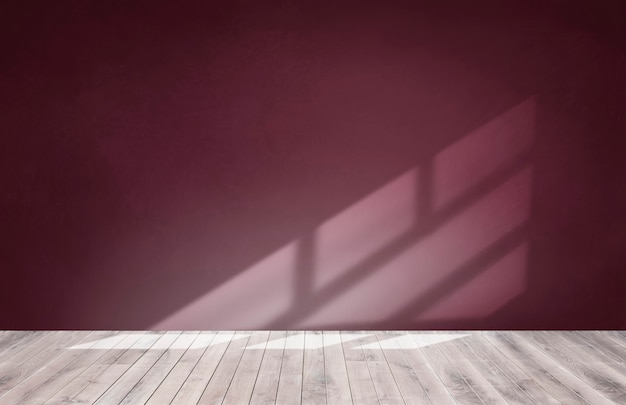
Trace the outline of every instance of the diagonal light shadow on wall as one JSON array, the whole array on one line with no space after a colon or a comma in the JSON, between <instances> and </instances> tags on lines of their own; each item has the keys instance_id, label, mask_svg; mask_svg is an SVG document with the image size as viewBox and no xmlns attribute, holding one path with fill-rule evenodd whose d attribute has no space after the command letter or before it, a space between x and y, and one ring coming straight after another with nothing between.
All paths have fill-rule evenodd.
<instances>
[{"instance_id":1,"label":"diagonal light shadow on wall","mask_svg":"<svg viewBox=\"0 0 626 405\"><path fill-rule=\"evenodd\" d=\"M269 328L296 327L300 321L352 288L360 281L380 269L408 249L431 235L450 219L460 214L477 201L529 166L530 150L527 148L476 184L437 210L433 210L433 204L438 196L434 196L433 181L433 165L429 160L420 166L416 200L416 223L411 229L344 272L342 275L323 288L317 289L314 295L298 297L290 311L268 324ZM507 233L479 254L469 259L450 274L414 299L402 309L398 310L397 314L385 319L393 323L399 319L417 315L450 295L524 242L528 230L525 223L520 225L514 230Z\"/></svg>"},{"instance_id":2,"label":"diagonal light shadow on wall","mask_svg":"<svg viewBox=\"0 0 626 405\"><path fill-rule=\"evenodd\" d=\"M524 223L513 230L504 235L496 242L458 268L454 270L452 274L431 288L428 292L417 297L403 308L395 313L388 321L396 324L404 319L417 316L447 297L476 277L484 271L525 242L528 234L528 224ZM495 284L493 288L499 288Z\"/></svg>"},{"instance_id":3,"label":"diagonal light shadow on wall","mask_svg":"<svg viewBox=\"0 0 626 405\"><path fill-rule=\"evenodd\" d=\"M399 274L408 282L418 286L413 293L406 289L398 295L384 279L376 288L380 299L380 291L395 305L385 304L388 314L382 318L374 313L370 319L378 319L377 324L419 314L445 299L524 242L529 214L523 206L527 202L529 190L524 187L528 183L532 144L531 126L523 121L533 118L533 99L529 99L465 138L436 155L422 159L412 176L403 176L385 189L384 193L367 204L348 210L283 248L223 286L156 325L156 329L172 329L203 317L213 322L231 322L233 326L248 321L253 328L289 329L333 322L323 311L330 311L349 322L353 314L337 301L361 289L359 283L369 282L394 266L399 257L409 254L410 273ZM340 245L348 240L347 248L353 250L351 262L333 254L324 256L324 250L335 252L342 249L324 238L324 233L343 233L336 241ZM395 230L373 244L368 240L378 237L396 210L402 211L400 217L393 219ZM454 243L464 245L460 254L441 244L452 234L461 231L461 235L453 235ZM361 291L348 306L357 306L373 299ZM474 153L474 161L463 161L466 151ZM496 224L483 227L480 217ZM495 156L485 156L485 150L494 151ZM290 295L285 296L285 287L290 284ZM397 199L407 200L410 204L397 203ZM220 315L219 311L229 314L227 319ZM510 131L521 133L506 134L508 124ZM383 217L375 219L377 213L384 213ZM508 210L514 213L513 217L508 218ZM326 271L324 281L320 270Z\"/></svg>"},{"instance_id":4,"label":"diagonal light shadow on wall","mask_svg":"<svg viewBox=\"0 0 626 405\"><path fill-rule=\"evenodd\" d=\"M434 214L410 231L400 236L394 241L366 258L355 266L349 269L340 277L327 286L311 295L299 296L290 311L266 325L269 329L287 326L294 327L297 322L328 302L353 287L358 281L367 277L408 249L428 237L450 218L462 212L469 205L475 202L487 193L496 188L527 165L528 154L519 157L500 172L493 174L482 182L474 189L466 193L440 212ZM527 233L527 227L524 223L500 239L475 257L453 271L453 274L435 286L425 294L418 297L404 309L399 311L392 319L415 315L441 300L485 269L492 263L504 256L524 241ZM298 280L296 284L300 285L302 281ZM301 258L298 262L304 262Z\"/></svg>"},{"instance_id":5,"label":"diagonal light shadow on wall","mask_svg":"<svg viewBox=\"0 0 626 405\"><path fill-rule=\"evenodd\" d=\"M312 295L312 289L315 264L314 262L315 240L312 235L309 234L299 239L296 249L295 267L298 271L293 290L294 296L294 301L304 299Z\"/></svg>"}]
</instances>

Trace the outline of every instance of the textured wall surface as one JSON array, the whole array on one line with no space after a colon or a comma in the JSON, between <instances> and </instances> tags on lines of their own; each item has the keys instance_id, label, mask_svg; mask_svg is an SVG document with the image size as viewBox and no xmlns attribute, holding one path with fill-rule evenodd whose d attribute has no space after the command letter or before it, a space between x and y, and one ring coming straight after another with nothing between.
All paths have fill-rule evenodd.
<instances>
[{"instance_id":1,"label":"textured wall surface","mask_svg":"<svg viewBox=\"0 0 626 405\"><path fill-rule=\"evenodd\" d=\"M1 329L75 328L186 329L312 328L626 328L626 215L626 20L618 2L512 1L480 1L474 2L345 1L101 2L3 2L0 6L0 212Z\"/></svg>"}]
</instances>

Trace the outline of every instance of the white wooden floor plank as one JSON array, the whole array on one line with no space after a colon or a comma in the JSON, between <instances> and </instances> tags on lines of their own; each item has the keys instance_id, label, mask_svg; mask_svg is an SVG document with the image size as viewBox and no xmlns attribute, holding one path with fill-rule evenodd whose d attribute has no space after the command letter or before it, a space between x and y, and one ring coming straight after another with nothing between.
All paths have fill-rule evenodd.
<instances>
[{"instance_id":1,"label":"white wooden floor plank","mask_svg":"<svg viewBox=\"0 0 626 405\"><path fill-rule=\"evenodd\" d=\"M600 333L596 331L574 331L573 334L579 337L580 341L586 342L594 349L600 351L612 359L613 362L622 364L626 364L626 348L621 345L616 341L610 338L610 334L607 332Z\"/></svg>"},{"instance_id":2,"label":"white wooden floor plank","mask_svg":"<svg viewBox=\"0 0 626 405\"><path fill-rule=\"evenodd\" d=\"M119 380L123 377L128 370L132 367L153 347L164 337L162 333L149 332L143 335L136 341L113 362L104 365L106 366L96 378L89 380L87 385L71 398L67 398L69 403L93 403L97 400Z\"/></svg>"},{"instance_id":3,"label":"white wooden floor plank","mask_svg":"<svg viewBox=\"0 0 626 405\"><path fill-rule=\"evenodd\" d=\"M456 402L463 404L484 404L467 382L461 373L457 370L453 361L447 358L443 352L435 344L424 346L423 341L421 336L417 336L413 333L412 337L420 347L426 359L442 381Z\"/></svg>"},{"instance_id":4,"label":"white wooden floor plank","mask_svg":"<svg viewBox=\"0 0 626 405\"><path fill-rule=\"evenodd\" d=\"M429 396L419 380L419 378L396 342L389 334L383 331L376 331L374 333L378 341L378 345L381 349L383 357L388 365L389 369L404 402L408 404L414 403L427 404L431 403Z\"/></svg>"},{"instance_id":5,"label":"white wooden floor plank","mask_svg":"<svg viewBox=\"0 0 626 405\"><path fill-rule=\"evenodd\" d=\"M301 404L501 404L595 404L626 403L626 335L621 331L481 331L454 332L446 331L281 331L223 332L19 331L0 331L0 383L0 405L128 404Z\"/></svg>"},{"instance_id":6,"label":"white wooden floor plank","mask_svg":"<svg viewBox=\"0 0 626 405\"><path fill-rule=\"evenodd\" d=\"M520 336L515 332L508 332L505 338L525 350L529 358L544 369L549 371L553 375L558 376L558 379L577 395L587 402L594 405L609 404L613 403L601 394L594 390L586 383L561 364L550 357L528 339Z\"/></svg>"},{"instance_id":7,"label":"white wooden floor plank","mask_svg":"<svg viewBox=\"0 0 626 405\"><path fill-rule=\"evenodd\" d=\"M460 339L455 341L456 344L463 347L462 350L469 357L471 361L481 361L491 363L495 368L491 367L487 367L483 370L492 375L494 379L494 388L499 389L504 398L510 403L519 403L523 404L532 403L539 405L548 404L561 404L558 400L550 394L541 386L527 373L507 357L484 338L483 333L472 335L471 340ZM499 380L495 374L501 375L503 380Z\"/></svg>"},{"instance_id":8,"label":"white wooden floor plank","mask_svg":"<svg viewBox=\"0 0 626 405\"><path fill-rule=\"evenodd\" d=\"M252 333L245 331L237 331L218 365L205 388L197 404L221 404L223 401L244 353L244 350Z\"/></svg>"},{"instance_id":9,"label":"white wooden floor plank","mask_svg":"<svg viewBox=\"0 0 626 405\"><path fill-rule=\"evenodd\" d=\"M172 401L172 404L184 405L191 404L196 404L202 395L208 383L211 379L231 342L235 337L235 333L231 331L225 331L216 333L210 345L202 354L200 359L192 370L188 377L184 382Z\"/></svg>"},{"instance_id":10,"label":"white wooden floor plank","mask_svg":"<svg viewBox=\"0 0 626 405\"><path fill-rule=\"evenodd\" d=\"M621 330L615 330L613 331L603 331L602 335L606 336L609 339L613 341L617 344L626 349L626 335L625 331Z\"/></svg>"},{"instance_id":11,"label":"white wooden floor plank","mask_svg":"<svg viewBox=\"0 0 626 405\"><path fill-rule=\"evenodd\" d=\"M165 349L161 356L157 360L124 398L119 405L134 404L145 404L154 392L185 353L197 337L198 333L181 333L169 348Z\"/></svg>"},{"instance_id":12,"label":"white wooden floor plank","mask_svg":"<svg viewBox=\"0 0 626 405\"><path fill-rule=\"evenodd\" d=\"M454 339L438 344L438 347L458 371L484 404L489 405L501 404L506 401L500 394L479 370L477 367L482 365L477 362L473 362L469 361L456 344L457 339ZM470 336L461 338L462 339L467 339L471 337L471 333Z\"/></svg>"},{"instance_id":13,"label":"white wooden floor plank","mask_svg":"<svg viewBox=\"0 0 626 405\"><path fill-rule=\"evenodd\" d=\"M38 385L44 382L41 371L49 368L56 369L59 363L55 359L59 356L63 356L67 354L67 348L76 342L86 339L95 332L90 331L73 331L71 332L50 334L50 340L45 339L35 344L37 348L34 354L19 364L13 367L8 363L3 363L0 367L0 373L3 377L0 381L0 395L5 396L9 395L9 391L15 391L8 396L13 399L7 400L8 402L15 400L21 395L26 395L26 386L22 386L19 390L20 394L15 390L17 386L28 380L27 386L31 387L34 384ZM5 364L9 366L5 367L11 371L1 370ZM15 355L11 359L16 359Z\"/></svg>"},{"instance_id":14,"label":"white wooden floor plank","mask_svg":"<svg viewBox=\"0 0 626 405\"><path fill-rule=\"evenodd\" d=\"M297 404L301 402L302 398L303 371L305 339L305 333L300 331L288 331L285 345L282 365L278 384L276 404Z\"/></svg>"},{"instance_id":15,"label":"white wooden floor plank","mask_svg":"<svg viewBox=\"0 0 626 405\"><path fill-rule=\"evenodd\" d=\"M339 331L323 331L322 336L323 342L326 389L327 399L327 404L349 404L353 402L352 399L344 352L342 344L341 335Z\"/></svg>"},{"instance_id":16,"label":"white wooden floor plank","mask_svg":"<svg viewBox=\"0 0 626 405\"><path fill-rule=\"evenodd\" d=\"M605 368L609 368L623 377L615 381L623 386L626 385L626 350L623 356L619 353L619 348L616 353L611 346L615 346L613 344L603 341L589 339L589 335L585 338L576 331L569 331L562 334L560 338L570 341L572 346L577 350L587 353L591 358L586 361Z\"/></svg>"},{"instance_id":17,"label":"white wooden floor plank","mask_svg":"<svg viewBox=\"0 0 626 405\"><path fill-rule=\"evenodd\" d=\"M104 393L95 403L99 405L114 404L119 404L133 389L153 366L176 340L179 336L181 332L166 332L147 350L129 367L117 381L107 389Z\"/></svg>"},{"instance_id":18,"label":"white wooden floor plank","mask_svg":"<svg viewBox=\"0 0 626 405\"><path fill-rule=\"evenodd\" d=\"M374 383L379 401L381 405L397 405L405 403L403 399L395 379L380 346L379 342L374 333L372 333L373 339L372 343L363 346L363 350L368 367Z\"/></svg>"},{"instance_id":19,"label":"white wooden floor plank","mask_svg":"<svg viewBox=\"0 0 626 405\"><path fill-rule=\"evenodd\" d=\"M324 405L327 401L326 392L324 358L323 341L322 332L318 331L305 331L304 355L304 359L302 387L302 404Z\"/></svg>"},{"instance_id":20,"label":"white wooden floor plank","mask_svg":"<svg viewBox=\"0 0 626 405\"><path fill-rule=\"evenodd\" d=\"M558 362L560 366L566 369L571 373L587 384L595 391L607 398L618 403L626 404L626 377L623 375L597 362L597 356L591 356L583 350L577 350L568 345L568 341L564 339L558 334L548 334L540 332L518 332L514 334L528 341L530 341L538 347L549 357Z\"/></svg>"},{"instance_id":21,"label":"white wooden floor plank","mask_svg":"<svg viewBox=\"0 0 626 405\"><path fill-rule=\"evenodd\" d=\"M252 405L264 405L275 404L278 390L279 379L282 369L283 357L285 348L287 333L286 331L271 331L269 337L256 381L254 387L250 403Z\"/></svg>"},{"instance_id":22,"label":"white wooden floor plank","mask_svg":"<svg viewBox=\"0 0 626 405\"><path fill-rule=\"evenodd\" d=\"M368 367L364 352L361 346L367 343L371 343L375 338L374 334L362 331L353 332L340 332L350 387L352 400L355 405L368 404L379 404L378 397L372 376Z\"/></svg>"},{"instance_id":23,"label":"white wooden floor plank","mask_svg":"<svg viewBox=\"0 0 626 405\"><path fill-rule=\"evenodd\" d=\"M581 397L567 385L558 378L563 374L557 370L556 373L552 367L546 368L536 361L535 357L528 353L528 349L520 346L516 343L510 341L504 337L505 333L487 333L484 337L522 369L526 370L533 379L553 396L563 402L570 404L588 404L588 402Z\"/></svg>"},{"instance_id":24,"label":"white wooden floor plank","mask_svg":"<svg viewBox=\"0 0 626 405\"><path fill-rule=\"evenodd\" d=\"M97 359L90 366L83 370L73 379L50 397L43 403L46 405L66 403L72 403L71 399L87 387L92 381L96 381L102 373L112 364L121 357L124 352L135 344L146 333L140 332L138 333L123 333L124 337L118 342L110 346L110 349L100 349L102 356Z\"/></svg>"},{"instance_id":25,"label":"white wooden floor plank","mask_svg":"<svg viewBox=\"0 0 626 405\"><path fill-rule=\"evenodd\" d=\"M261 365L266 349L269 336L269 331L255 331L250 338L244 351L234 376L229 386L223 401L225 405L233 404L233 405L249 403L251 399L253 390L258 376Z\"/></svg>"},{"instance_id":26,"label":"white wooden floor plank","mask_svg":"<svg viewBox=\"0 0 626 405\"><path fill-rule=\"evenodd\" d=\"M522 391L522 389L509 379L495 363L487 357L478 354L474 347L481 339L480 333L473 332L470 336L459 339L452 340L451 344L455 345L459 352L484 378L486 383L494 388L500 395L503 401L509 404L521 404L536 403Z\"/></svg>"},{"instance_id":27,"label":"white wooden floor plank","mask_svg":"<svg viewBox=\"0 0 626 405\"><path fill-rule=\"evenodd\" d=\"M48 398L74 378L75 375L89 366L102 354L97 351L89 351L89 349L97 344L99 339L108 338L117 334L117 332L103 331L96 331L85 336L80 340L75 343L84 344L89 348L85 350L73 350L69 348L70 341L67 342L68 346L57 356L28 377L2 396L2 400L10 402L16 405L21 404L37 404L44 403Z\"/></svg>"},{"instance_id":28,"label":"white wooden floor plank","mask_svg":"<svg viewBox=\"0 0 626 405\"><path fill-rule=\"evenodd\" d=\"M23 331L6 331L0 344L0 363L4 362L18 351L31 344L36 340L44 336L47 332Z\"/></svg>"},{"instance_id":29,"label":"white wooden floor plank","mask_svg":"<svg viewBox=\"0 0 626 405\"><path fill-rule=\"evenodd\" d=\"M9 350L6 357L1 360L0 365L0 375L4 376L8 375L11 371L21 366L23 370L31 369L33 366L37 366L43 360L38 360L36 356L45 357L53 357L54 353L50 353L51 348L57 349L64 346L62 339L68 334L61 331L42 332L35 332L32 341L20 342L15 342ZM81 333L77 333L72 335L77 337ZM0 382L0 391L3 385Z\"/></svg>"},{"instance_id":30,"label":"white wooden floor plank","mask_svg":"<svg viewBox=\"0 0 626 405\"><path fill-rule=\"evenodd\" d=\"M388 331L387 335L393 337L393 341L402 352L424 388L431 402L437 405L441 404L444 405L455 404L456 402L442 381L432 367L414 340L411 336L412 332Z\"/></svg>"},{"instance_id":31,"label":"white wooden floor plank","mask_svg":"<svg viewBox=\"0 0 626 405\"><path fill-rule=\"evenodd\" d=\"M161 383L146 403L146 405L154 405L169 404L177 394L183 384L187 379L198 362L204 353L211 344L217 334L209 332L199 332L196 338L184 354L171 371Z\"/></svg>"}]
</instances>

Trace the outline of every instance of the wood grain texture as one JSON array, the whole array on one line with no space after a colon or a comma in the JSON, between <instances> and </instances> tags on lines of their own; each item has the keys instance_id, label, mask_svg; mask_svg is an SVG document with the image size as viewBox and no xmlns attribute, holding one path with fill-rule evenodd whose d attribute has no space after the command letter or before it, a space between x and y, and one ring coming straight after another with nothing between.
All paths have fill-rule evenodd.
<instances>
[{"instance_id":1,"label":"wood grain texture","mask_svg":"<svg viewBox=\"0 0 626 405\"><path fill-rule=\"evenodd\" d=\"M74 331L61 334L50 335L50 339L44 339L33 345L36 349L31 352L25 350L19 353L25 357L24 361L18 361L19 355L14 356L0 366L0 373L2 377L0 381L0 394L16 404L21 395L28 395L28 389L24 386L32 387L43 383L46 377L40 374L48 375L55 370L59 369L71 362L78 353L66 350L67 346L87 339L96 332ZM55 359L60 356L62 357L60 361ZM12 365L13 360L16 364Z\"/></svg>"},{"instance_id":2,"label":"wood grain texture","mask_svg":"<svg viewBox=\"0 0 626 405\"><path fill-rule=\"evenodd\" d=\"M303 374L304 354L305 336L304 332L294 331L288 331L284 349L284 355L279 377L276 401L277 404L296 404L301 402L302 394Z\"/></svg>"},{"instance_id":3,"label":"wood grain texture","mask_svg":"<svg viewBox=\"0 0 626 405\"><path fill-rule=\"evenodd\" d=\"M180 332L167 332L160 337L149 350L148 350L128 368L120 378L112 385L105 392L95 403L99 405L110 404L114 403L118 404L122 402L126 396L134 390L138 385L142 385L141 382L144 377L150 370L167 351L170 346L178 339Z\"/></svg>"},{"instance_id":4,"label":"wood grain texture","mask_svg":"<svg viewBox=\"0 0 626 405\"><path fill-rule=\"evenodd\" d=\"M508 403L516 404L559 404L560 402L552 396L523 370L487 341L481 333L477 333L466 339L459 339L454 342L475 367L484 374L489 381Z\"/></svg>"},{"instance_id":5,"label":"wood grain texture","mask_svg":"<svg viewBox=\"0 0 626 405\"><path fill-rule=\"evenodd\" d=\"M151 396L146 403L150 405L169 404L174 398L183 384L187 379L198 362L215 337L214 333L201 332L203 333L197 333L195 338L183 355Z\"/></svg>"},{"instance_id":6,"label":"wood grain texture","mask_svg":"<svg viewBox=\"0 0 626 405\"><path fill-rule=\"evenodd\" d=\"M577 395L585 401L591 404L610 404L613 403L600 393L591 388L588 384L583 381L564 364L557 361L550 357L535 344L528 336L524 337L520 337L517 333L508 333L506 337L508 340L524 348L529 356L534 362L550 372L553 375L558 376L559 380L571 389Z\"/></svg>"},{"instance_id":7,"label":"wood grain texture","mask_svg":"<svg viewBox=\"0 0 626 405\"><path fill-rule=\"evenodd\" d=\"M589 361L600 364L601 366L610 368L618 372L622 377L619 381L623 386L626 382L626 350L622 350L618 345L614 345L609 341L600 339L602 335L593 334L592 336L587 338L583 336L577 331L569 331L557 337L570 342L576 349L587 353Z\"/></svg>"},{"instance_id":8,"label":"wood grain texture","mask_svg":"<svg viewBox=\"0 0 626 405\"><path fill-rule=\"evenodd\" d=\"M253 390L250 404L255 405L274 404L276 400L280 375L282 370L287 331L271 331L269 337L256 381Z\"/></svg>"},{"instance_id":9,"label":"wood grain texture","mask_svg":"<svg viewBox=\"0 0 626 405\"><path fill-rule=\"evenodd\" d=\"M424 347L420 347L425 357L437 374L455 400L457 402L465 404L483 404L483 403L455 366L455 362L447 358L443 352L435 345L431 345ZM415 339L415 334L411 336Z\"/></svg>"},{"instance_id":10,"label":"wood grain texture","mask_svg":"<svg viewBox=\"0 0 626 405\"><path fill-rule=\"evenodd\" d=\"M204 390L197 404L220 404L222 403L241 360L245 348L250 338L251 333L240 331L235 334Z\"/></svg>"},{"instance_id":11,"label":"wood grain texture","mask_svg":"<svg viewBox=\"0 0 626 405\"><path fill-rule=\"evenodd\" d=\"M93 353L98 354L103 353L89 366L82 370L78 370L77 375L67 384L51 396L48 399L44 404L49 405L53 404L74 403L73 398L79 394L94 381L98 381L101 374L107 370L112 364L116 363L124 353L140 341L140 339L146 337L145 333L140 332L136 333L125 333L127 335L108 349L88 350L87 354ZM156 341L156 337L153 337L154 341Z\"/></svg>"},{"instance_id":12,"label":"wood grain texture","mask_svg":"<svg viewBox=\"0 0 626 405\"><path fill-rule=\"evenodd\" d=\"M323 340L324 359L327 401L328 404L338 404L351 403L352 401L350 386L346 365L344 350L342 344L340 332L332 331L324 331L322 336Z\"/></svg>"},{"instance_id":13,"label":"wood grain texture","mask_svg":"<svg viewBox=\"0 0 626 405\"><path fill-rule=\"evenodd\" d=\"M231 342L234 336L234 332L220 332L214 336L210 346L203 352L199 360L183 384L174 398L171 404L195 404L200 398L218 366Z\"/></svg>"},{"instance_id":14,"label":"wood grain texture","mask_svg":"<svg viewBox=\"0 0 626 405\"><path fill-rule=\"evenodd\" d=\"M374 332L371 344L364 345L363 350L365 357L377 394L380 404L403 404L405 403L399 388L395 377L392 373L391 368L386 359L379 342Z\"/></svg>"},{"instance_id":15,"label":"wood grain texture","mask_svg":"<svg viewBox=\"0 0 626 405\"><path fill-rule=\"evenodd\" d=\"M414 332L386 331L386 335L393 337L393 341L403 353L429 398L433 404L452 404L456 403L452 396L442 381L432 367L414 340L410 335Z\"/></svg>"},{"instance_id":16,"label":"wood grain texture","mask_svg":"<svg viewBox=\"0 0 626 405\"><path fill-rule=\"evenodd\" d=\"M96 331L85 336L76 343L84 343L88 350L62 350L59 355L32 374L4 395L3 399L7 401L11 401L15 404L38 404L43 403L52 395L74 378L77 372L81 372L95 361L102 354L97 348L99 340L115 336L118 332L100 331Z\"/></svg>"},{"instance_id":17,"label":"wood grain texture","mask_svg":"<svg viewBox=\"0 0 626 405\"><path fill-rule=\"evenodd\" d=\"M562 402L574 404L584 404L588 403L565 383L559 379L565 374L554 369L551 364L546 368L537 362L537 356L533 354L533 350L529 350L529 346L520 346L517 342L513 342L506 338L506 333L499 333L495 334L486 334L485 337L509 358L509 359L520 367L528 371L532 378L554 396Z\"/></svg>"},{"instance_id":18,"label":"wood grain texture","mask_svg":"<svg viewBox=\"0 0 626 405\"><path fill-rule=\"evenodd\" d=\"M188 349L197 336L197 333L181 333L171 345L173 346L165 350L157 360L124 398L119 405L125 404L129 405L146 403L158 387Z\"/></svg>"},{"instance_id":19,"label":"wood grain texture","mask_svg":"<svg viewBox=\"0 0 626 405\"><path fill-rule=\"evenodd\" d=\"M30 345L38 339L42 339L46 332L22 331L5 331L0 342L0 362L4 362L16 353Z\"/></svg>"},{"instance_id":20,"label":"wood grain texture","mask_svg":"<svg viewBox=\"0 0 626 405\"><path fill-rule=\"evenodd\" d=\"M249 403L251 399L252 394L259 372L260 367L265 353L269 336L269 331L253 332L248 342L233 378L224 398L223 404L235 404Z\"/></svg>"},{"instance_id":21,"label":"wood grain texture","mask_svg":"<svg viewBox=\"0 0 626 405\"><path fill-rule=\"evenodd\" d=\"M341 331L342 347L346 364L346 369L350 385L352 399L354 404L365 404L378 403L378 398L372 377L368 367L363 350L360 346L367 341L366 338L372 335L365 332L351 332L349 335ZM350 341L350 335L359 337L359 338Z\"/></svg>"},{"instance_id":22,"label":"wood grain texture","mask_svg":"<svg viewBox=\"0 0 626 405\"><path fill-rule=\"evenodd\" d=\"M554 360L571 373L587 384L600 394L613 401L626 404L626 379L624 375L605 365L599 364L594 364L597 358L591 355L581 348L575 346L569 345L567 340L558 335L553 336L549 335L544 332L519 332L515 334L521 338L531 342L541 349L546 355Z\"/></svg>"},{"instance_id":23,"label":"wood grain texture","mask_svg":"<svg viewBox=\"0 0 626 405\"><path fill-rule=\"evenodd\" d=\"M305 331L304 358L302 392L302 404L310 404L314 405L325 404L327 400L326 393L326 379L325 374L323 342L322 332L318 331Z\"/></svg>"},{"instance_id":24,"label":"wood grain texture","mask_svg":"<svg viewBox=\"0 0 626 405\"><path fill-rule=\"evenodd\" d=\"M133 343L128 350L124 352L112 362L106 365L102 372L95 378L89 380L87 385L71 398L68 398L67 403L88 403L93 402L110 389L117 380L123 377L128 370L146 354L148 354L162 336L162 334L156 333L146 333Z\"/></svg>"},{"instance_id":25,"label":"wood grain texture","mask_svg":"<svg viewBox=\"0 0 626 405\"><path fill-rule=\"evenodd\" d=\"M385 331L376 331L375 335L382 350L382 352L392 374L403 399L407 403L414 403L427 404L431 403L427 393L414 370L401 350L394 337L390 337Z\"/></svg>"},{"instance_id":26,"label":"wood grain texture","mask_svg":"<svg viewBox=\"0 0 626 405\"><path fill-rule=\"evenodd\" d=\"M483 374L476 368L482 365L477 362L470 362L467 358L455 343L458 339L454 339L440 344L437 346L463 377L467 383L481 400L484 404L489 405L499 404L504 402L504 398L499 393L487 379L484 375L485 371L483 366ZM461 339L468 339L468 337L464 337Z\"/></svg>"},{"instance_id":27,"label":"wood grain texture","mask_svg":"<svg viewBox=\"0 0 626 405\"><path fill-rule=\"evenodd\" d=\"M424 331L210 331L198 332L44 331L0 331L0 405L37 404L241 404L504 404L626 404L626 334L622 331Z\"/></svg>"}]
</instances>

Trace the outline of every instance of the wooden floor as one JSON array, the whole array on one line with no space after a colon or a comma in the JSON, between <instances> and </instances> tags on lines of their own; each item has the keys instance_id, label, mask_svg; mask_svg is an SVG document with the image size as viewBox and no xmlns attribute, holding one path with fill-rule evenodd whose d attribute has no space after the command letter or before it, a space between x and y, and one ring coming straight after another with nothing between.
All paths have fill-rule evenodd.
<instances>
[{"instance_id":1,"label":"wooden floor","mask_svg":"<svg viewBox=\"0 0 626 405\"><path fill-rule=\"evenodd\" d=\"M158 332L81 331L1 331L0 336L0 404L219 404L300 404L533 404L626 404L626 331L509 332L481 331L452 332L344 331Z\"/></svg>"}]
</instances>

